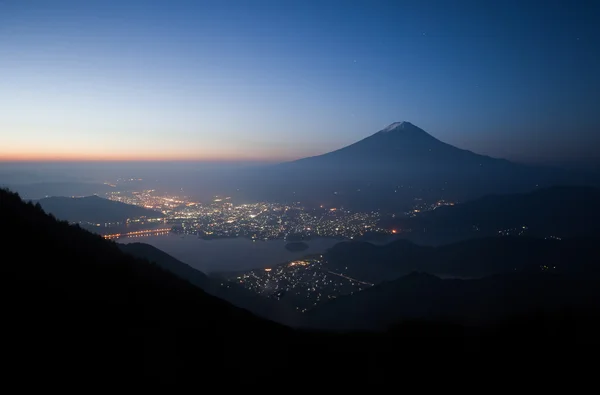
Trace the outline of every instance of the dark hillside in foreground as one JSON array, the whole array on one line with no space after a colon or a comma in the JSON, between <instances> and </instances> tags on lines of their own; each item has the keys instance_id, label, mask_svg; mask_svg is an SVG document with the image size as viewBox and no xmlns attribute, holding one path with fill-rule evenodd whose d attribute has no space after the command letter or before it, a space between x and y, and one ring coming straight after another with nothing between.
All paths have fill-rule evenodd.
<instances>
[{"instance_id":1,"label":"dark hillside in foreground","mask_svg":"<svg viewBox=\"0 0 600 395\"><path fill-rule=\"evenodd\" d=\"M142 243L131 243L127 244L118 244L119 248L123 251L136 257L146 259L151 262L187 281L212 295L229 302L236 306L247 310L260 317L278 322L286 325L297 326L302 322L303 317L284 302L264 297L241 286L239 284L210 277L160 250L150 245Z\"/></svg>"},{"instance_id":2,"label":"dark hillside in foreground","mask_svg":"<svg viewBox=\"0 0 600 395\"><path fill-rule=\"evenodd\" d=\"M132 378L141 372L172 377L193 354L210 362L213 367L230 369L234 372L256 373L259 366L249 359L262 343L261 339L289 336L292 344L294 336L289 329L259 318L210 295L189 283L148 262L123 253L115 243L54 218L44 213L39 205L26 204L16 195L0 189L0 221L8 232L2 237L4 254L0 278L3 300L11 302L4 304L3 313L5 333L3 348L7 354L14 346L15 359L19 354L23 358L32 353L38 358L38 363L52 366L55 355L60 355L70 369L78 367L77 374L92 374L104 364L111 365L104 373L113 378ZM240 355L235 351L242 343L249 354Z\"/></svg>"},{"instance_id":3,"label":"dark hillside in foreground","mask_svg":"<svg viewBox=\"0 0 600 395\"><path fill-rule=\"evenodd\" d=\"M550 340L556 353L561 344L585 343L588 347L597 336L579 337L581 327L596 333L598 321L587 321L585 317L569 317L566 327L560 317L550 316L543 322L519 318L493 331L432 322L405 323L395 328L394 332L380 335L358 334L347 335L295 331L262 319L207 294L200 289L148 262L123 253L116 244L45 214L40 206L25 203L15 194L0 190L0 221L3 226L3 255L0 280L3 326L2 348L5 364L4 375L21 383L33 381L46 387L54 384L80 386L101 385L134 385L137 389L162 384L174 388L203 380L221 382L252 379L296 379L312 365L318 374L325 368L327 377L338 382L340 377L350 374L370 380L394 377L400 367L436 353L442 356L454 355L458 352L486 350L486 355L496 358L497 354L488 351L508 346L546 349ZM560 328L541 337L542 330Z\"/></svg>"},{"instance_id":4,"label":"dark hillside in foreground","mask_svg":"<svg viewBox=\"0 0 600 395\"><path fill-rule=\"evenodd\" d=\"M269 378L292 379L319 355L327 357L330 373L354 372L373 378L385 376L392 366L383 362L395 348L394 337L355 334L350 336L296 331L262 319L210 295L188 282L147 261L122 252L116 244L44 213L40 206L24 202L15 194L0 189L0 221L7 230L2 237L5 258L1 265L0 288L3 301L3 357L12 364L4 371L14 379L27 380L34 374L39 383L62 382L67 371L70 383L96 383L133 384L137 387L160 384L172 386L205 378L216 379ZM420 337L418 330L400 330L400 336Z\"/></svg>"}]
</instances>

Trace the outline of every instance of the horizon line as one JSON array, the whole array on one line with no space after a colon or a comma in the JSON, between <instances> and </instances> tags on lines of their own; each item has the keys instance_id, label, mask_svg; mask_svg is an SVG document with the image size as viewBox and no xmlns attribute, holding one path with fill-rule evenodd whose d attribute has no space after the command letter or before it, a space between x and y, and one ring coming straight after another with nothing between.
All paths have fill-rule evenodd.
<instances>
[{"instance_id":1,"label":"horizon line","mask_svg":"<svg viewBox=\"0 0 600 395\"><path fill-rule=\"evenodd\" d=\"M16 164L25 163L109 163L192 163L279 163L296 160L295 158L280 158L276 159L268 158L244 158L240 159L230 158L223 159L167 158L137 158L133 159L127 158L102 159L92 158L29 158L25 159L17 158L0 158L0 163L12 163Z\"/></svg>"}]
</instances>

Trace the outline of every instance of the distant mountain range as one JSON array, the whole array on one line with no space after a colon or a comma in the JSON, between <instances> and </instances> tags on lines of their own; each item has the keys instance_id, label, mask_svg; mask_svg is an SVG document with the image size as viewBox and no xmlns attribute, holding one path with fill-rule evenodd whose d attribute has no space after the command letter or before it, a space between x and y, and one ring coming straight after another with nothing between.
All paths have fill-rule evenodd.
<instances>
[{"instance_id":1,"label":"distant mountain range","mask_svg":"<svg viewBox=\"0 0 600 395\"><path fill-rule=\"evenodd\" d=\"M326 262L323 269L346 274L345 275L375 284L396 279L412 272L423 272L444 277L477 278L505 272L539 270L541 265L553 270L574 271L591 270L596 262L600 262L600 252L593 239L546 240L533 238L508 236L467 240L462 242L436 247L420 246L405 240L399 240L383 246L378 246L365 242L345 242L337 244L323 255Z\"/></svg>"},{"instance_id":2,"label":"distant mountain range","mask_svg":"<svg viewBox=\"0 0 600 395\"><path fill-rule=\"evenodd\" d=\"M338 298L308 312L307 319L311 328L341 331L386 331L404 322L419 321L443 321L458 325L480 327L503 321L508 317L527 317L529 321L544 320L547 313L562 314L566 326L572 317L581 316L583 312L594 312L600 304L600 290L597 277L577 276L542 272L506 273L473 280L451 279L442 279L429 274L415 272L391 282L387 282L358 293ZM525 326L516 331L523 337L530 335L545 336L544 331L529 334ZM586 328L584 324L579 336L585 336Z\"/></svg>"},{"instance_id":3,"label":"distant mountain range","mask_svg":"<svg viewBox=\"0 0 600 395\"><path fill-rule=\"evenodd\" d=\"M414 217L398 217L383 221L382 226L395 228L406 238L420 244L438 245L473 238L521 234L540 238L553 237L563 238L584 237L600 237L600 189L589 187L552 187L537 190L533 192L521 194L491 195L471 201L451 206L440 206L434 210L420 213Z\"/></svg>"},{"instance_id":4,"label":"distant mountain range","mask_svg":"<svg viewBox=\"0 0 600 395\"><path fill-rule=\"evenodd\" d=\"M52 196L85 196L105 193L110 191L114 191L114 188L106 184L86 182L64 181L22 183L10 182L6 183L0 181L0 187L5 187L11 190L19 193L22 198L27 199L40 199Z\"/></svg>"},{"instance_id":5,"label":"distant mountain range","mask_svg":"<svg viewBox=\"0 0 600 395\"><path fill-rule=\"evenodd\" d=\"M471 240L437 248L419 246L402 240L383 246L377 246L364 242L346 242L338 244L324 254L325 263L320 270L342 273L347 276L376 284L385 284L416 272L447 277L476 279L505 273L530 273L543 272L576 274L587 273L600 273L600 252L595 243L587 239L576 239L563 241L513 237ZM142 243L118 244L121 250L137 257L146 259L213 295L264 318L295 327L309 324L315 321L295 311L285 296L277 300L265 297L248 290L236 283L217 277L210 277L152 246ZM354 299L344 297L348 304Z\"/></svg>"},{"instance_id":6,"label":"distant mountain range","mask_svg":"<svg viewBox=\"0 0 600 395\"><path fill-rule=\"evenodd\" d=\"M403 208L413 197L458 199L463 201L492 193L527 192L536 188L562 184L566 185L589 184L599 185L600 179L592 175L571 171L525 165L481 155L446 144L409 122L396 122L376 133L351 145L325 154L276 165L250 177L244 187L260 195L319 203L336 203L365 208Z\"/></svg>"},{"instance_id":7,"label":"distant mountain range","mask_svg":"<svg viewBox=\"0 0 600 395\"><path fill-rule=\"evenodd\" d=\"M103 198L94 195L85 197L75 197L77 198L59 196L55 197L44 198L37 201L45 211L54 215L59 219L74 222L86 222L94 224L98 223L102 224L106 223L123 222L128 219L139 218L163 218L164 216L161 212L134 205L127 204Z\"/></svg>"}]
</instances>

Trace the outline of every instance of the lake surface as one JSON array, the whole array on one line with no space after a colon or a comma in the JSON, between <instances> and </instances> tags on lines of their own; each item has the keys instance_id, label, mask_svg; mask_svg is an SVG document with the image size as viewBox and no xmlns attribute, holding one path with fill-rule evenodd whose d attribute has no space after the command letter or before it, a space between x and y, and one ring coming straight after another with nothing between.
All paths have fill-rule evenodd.
<instances>
[{"instance_id":1,"label":"lake surface","mask_svg":"<svg viewBox=\"0 0 600 395\"><path fill-rule=\"evenodd\" d=\"M204 240L192 235L183 235L168 234L166 235L119 239L118 242L126 244L136 242L149 244L165 252L183 262L206 273L225 271L234 271L268 267L291 260L297 259L310 254L323 253L341 240L317 238L304 242L310 247L306 250L294 252L288 251L284 246L289 242L282 240L254 241L244 238Z\"/></svg>"}]
</instances>

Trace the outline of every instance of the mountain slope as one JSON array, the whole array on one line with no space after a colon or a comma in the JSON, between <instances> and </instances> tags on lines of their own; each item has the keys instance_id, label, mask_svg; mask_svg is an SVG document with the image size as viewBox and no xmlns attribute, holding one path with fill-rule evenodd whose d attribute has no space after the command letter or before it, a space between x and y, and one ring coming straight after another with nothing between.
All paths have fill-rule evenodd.
<instances>
[{"instance_id":1,"label":"mountain slope","mask_svg":"<svg viewBox=\"0 0 600 395\"><path fill-rule=\"evenodd\" d=\"M307 365L324 358L321 367L338 382L341 374L376 380L396 374L403 362L393 357L402 354L413 363L419 356L461 351L468 347L476 351L484 341L490 345L531 346L530 338L520 339L496 334L482 340L466 338L464 329L429 323L383 335L363 334L346 335L295 331L258 318L206 293L189 283L147 261L123 253L115 243L49 216L38 205L26 204L15 194L0 190L0 220L2 224L3 258L0 265L0 296L2 300L3 335L0 342L6 364L4 371L5 384L34 382L45 387L55 385L80 387L102 384L120 388L130 385L137 389L165 385L170 389L198 385L199 380L228 383L233 379L297 380L299 372L305 372ZM540 345L546 347L550 340L555 348L560 340L571 346L571 336L544 336ZM586 343L596 337L574 339ZM510 328L521 328L521 322L511 324Z\"/></svg>"},{"instance_id":2,"label":"mountain slope","mask_svg":"<svg viewBox=\"0 0 600 395\"><path fill-rule=\"evenodd\" d=\"M419 243L430 244L446 243L476 237L488 237L505 233L514 233L525 226L525 234L541 238L553 236L562 238L592 236L600 236L600 189L591 187L564 186L560 187L544 188L528 193L522 194L494 195L452 206L442 206L432 211L421 213L417 217L388 220L382 225L406 230L406 238Z\"/></svg>"},{"instance_id":3,"label":"mountain slope","mask_svg":"<svg viewBox=\"0 0 600 395\"><path fill-rule=\"evenodd\" d=\"M501 159L497 159L456 148L437 139L409 122L395 122L382 130L360 141L332 152L317 156L303 159L288 163L288 165L326 165L335 166L344 165L359 168L366 166L381 166L386 168L404 165L409 167L419 163L420 168L393 169L400 170L421 171L427 169L445 170L441 165L451 163L457 166L474 166L478 169L481 165L510 166L510 162Z\"/></svg>"},{"instance_id":4,"label":"mountain slope","mask_svg":"<svg viewBox=\"0 0 600 395\"><path fill-rule=\"evenodd\" d=\"M117 244L122 251L137 257L143 258L178 276L212 295L228 302L236 306L247 310L260 317L291 326L299 326L302 321L302 316L284 303L267 298L246 289L235 283L229 282L224 283L219 279L212 278L156 248L150 245L142 243Z\"/></svg>"},{"instance_id":5,"label":"mountain slope","mask_svg":"<svg viewBox=\"0 0 600 395\"><path fill-rule=\"evenodd\" d=\"M365 209L407 209L414 198L464 200L477 198L490 193L505 193L530 191L535 188L563 184L600 185L598 177L571 171L531 166L494 158L454 147L437 139L409 122L396 122L382 130L349 146L321 155L280 164L253 174L242 188L245 192L254 191L257 196L323 204L333 204Z\"/></svg>"},{"instance_id":6,"label":"mountain slope","mask_svg":"<svg viewBox=\"0 0 600 395\"><path fill-rule=\"evenodd\" d=\"M520 271L539 268L545 266L565 271L578 272L585 270L594 270L594 262L600 262L600 250L597 246L596 239L549 240L521 237L495 237L489 238L475 239L434 248L414 244L405 240L399 240L383 246L378 246L363 242L346 242L337 244L323 255L325 263L323 267L327 270L343 274L352 278L377 284L383 281L390 281L415 271L449 277L474 278L505 272Z\"/></svg>"},{"instance_id":7,"label":"mountain slope","mask_svg":"<svg viewBox=\"0 0 600 395\"><path fill-rule=\"evenodd\" d=\"M5 377L24 383L32 377L45 386L68 382L78 386L96 383L119 386L132 385L139 389L148 386L166 385L170 388L198 384L198 380L265 379L293 379L317 355L328 355L331 373L354 373L376 378L386 374L395 365L384 362L396 349L394 338L386 336L350 336L296 331L262 319L206 293L192 284L143 259L137 259L121 251L117 244L46 214L39 205L24 202L15 194L0 189L0 220L2 224L3 258L0 268L0 296L3 301L3 335L0 341L5 359L11 362L4 368ZM403 332L404 336L419 337L417 331ZM383 362L364 363L371 360Z\"/></svg>"},{"instance_id":8,"label":"mountain slope","mask_svg":"<svg viewBox=\"0 0 600 395\"><path fill-rule=\"evenodd\" d=\"M36 364L45 364L44 371L52 371L57 354L72 374L93 375L105 370L107 378L125 377L132 380L138 373L172 377L194 353L200 353L207 340L218 343L220 351L205 349L202 358L210 358L213 365L241 371L256 371L247 361L249 355L232 357L238 342L246 343L249 351L265 336L276 337L290 334L288 329L256 317L206 293L189 283L144 260L136 259L121 252L115 243L46 215L40 205L24 204L17 195L0 190L0 221L8 232L2 235L4 258L1 265L0 290L3 300L3 318L5 333L3 348L5 355L14 355L14 364L31 354L36 357ZM107 363L111 366L107 370L100 365Z\"/></svg>"},{"instance_id":9,"label":"mountain slope","mask_svg":"<svg viewBox=\"0 0 600 395\"><path fill-rule=\"evenodd\" d=\"M50 197L41 199L38 201L44 210L54 215L59 219L74 222L105 223L106 222L123 222L130 218L161 218L165 216L162 213L142 207L123 203L106 199L95 195L91 196L77 198L65 197Z\"/></svg>"},{"instance_id":10,"label":"mountain slope","mask_svg":"<svg viewBox=\"0 0 600 395\"><path fill-rule=\"evenodd\" d=\"M507 319L512 316L529 317L564 314L597 317L600 312L600 283L597 277L590 278L539 272L513 273L491 276L476 280L440 279L431 275L416 272L391 282L387 282L351 296L345 296L329 302L309 312L307 319L311 327L339 331L374 330L385 331L405 321L445 321L460 325L484 327Z\"/></svg>"}]
</instances>

